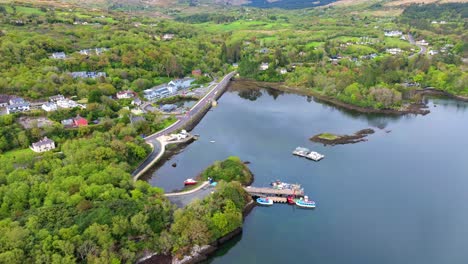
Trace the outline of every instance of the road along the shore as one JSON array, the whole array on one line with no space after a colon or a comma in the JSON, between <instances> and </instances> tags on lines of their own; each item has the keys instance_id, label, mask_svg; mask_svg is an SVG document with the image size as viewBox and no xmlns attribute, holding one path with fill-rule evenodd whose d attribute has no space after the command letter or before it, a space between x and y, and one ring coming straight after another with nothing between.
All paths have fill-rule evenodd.
<instances>
[{"instance_id":1,"label":"road along the shore","mask_svg":"<svg viewBox=\"0 0 468 264\"><path fill-rule=\"evenodd\" d=\"M187 127L190 131L198 121L199 122L201 118L211 106L212 101L220 97L226 89L231 79L235 75L235 71L224 76L222 80L210 91L202 98L188 111L186 115L182 116L172 125L160 131L146 137L145 136L145 141L152 147L152 151L149 155L135 170L132 174L134 181L138 180L141 176L153 166L163 155L165 151L165 146L168 144L173 144L186 142L186 140L171 142L161 142L161 137Z\"/></svg>"}]
</instances>

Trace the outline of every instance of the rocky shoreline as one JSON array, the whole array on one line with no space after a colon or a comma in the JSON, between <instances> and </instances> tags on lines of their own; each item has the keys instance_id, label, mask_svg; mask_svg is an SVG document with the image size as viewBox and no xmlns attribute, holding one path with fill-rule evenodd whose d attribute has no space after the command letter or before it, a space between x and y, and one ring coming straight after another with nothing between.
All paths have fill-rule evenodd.
<instances>
[{"instance_id":1,"label":"rocky shoreline","mask_svg":"<svg viewBox=\"0 0 468 264\"><path fill-rule=\"evenodd\" d=\"M431 112L426 109L424 104L419 103L415 103L409 104L405 107L400 109L379 109L363 107L358 106L349 104L341 101L335 98L319 94L319 93L310 89L291 87L285 86L284 83L267 83L263 82L259 87L264 88L268 88L286 92L290 92L302 95L312 96L318 101L330 104L336 107L361 113L372 114L400 115L412 114L421 115L425 115ZM234 82L258 83L254 81L246 79L237 79Z\"/></svg>"},{"instance_id":2,"label":"rocky shoreline","mask_svg":"<svg viewBox=\"0 0 468 264\"><path fill-rule=\"evenodd\" d=\"M314 142L321 143L326 146L326 145L330 145L335 146L333 145L348 144L355 144L355 143L367 141L366 137L370 134L372 134L376 132L372 129L363 129L359 131L358 131L353 135L337 135L326 133L321 133L314 136L309 139ZM329 137L331 138L326 138Z\"/></svg>"}]
</instances>

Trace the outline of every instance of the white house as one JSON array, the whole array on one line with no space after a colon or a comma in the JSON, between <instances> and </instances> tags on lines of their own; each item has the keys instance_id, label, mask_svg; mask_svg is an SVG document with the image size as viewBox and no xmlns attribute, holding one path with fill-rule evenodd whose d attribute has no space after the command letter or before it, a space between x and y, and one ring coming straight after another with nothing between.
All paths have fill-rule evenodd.
<instances>
[{"instance_id":1,"label":"white house","mask_svg":"<svg viewBox=\"0 0 468 264\"><path fill-rule=\"evenodd\" d=\"M136 94L132 91L126 90L128 91L121 91L116 94L116 97L119 99L129 99L134 97L135 95Z\"/></svg>"},{"instance_id":2,"label":"white house","mask_svg":"<svg viewBox=\"0 0 468 264\"><path fill-rule=\"evenodd\" d=\"M280 74L286 74L287 72L287 70L283 68L280 69Z\"/></svg>"},{"instance_id":3,"label":"white house","mask_svg":"<svg viewBox=\"0 0 468 264\"><path fill-rule=\"evenodd\" d=\"M386 52L391 54L394 55L400 54L402 51L400 48L392 48L390 49L386 49Z\"/></svg>"},{"instance_id":4,"label":"white house","mask_svg":"<svg viewBox=\"0 0 468 264\"><path fill-rule=\"evenodd\" d=\"M50 103L46 103L41 106L41 108L47 112L49 112L56 111L57 109L57 104L52 102L48 102Z\"/></svg>"},{"instance_id":5,"label":"white house","mask_svg":"<svg viewBox=\"0 0 468 264\"><path fill-rule=\"evenodd\" d=\"M261 63L260 68L260 70L264 71L268 69L269 68L269 64L267 63Z\"/></svg>"},{"instance_id":6,"label":"white house","mask_svg":"<svg viewBox=\"0 0 468 264\"><path fill-rule=\"evenodd\" d=\"M60 100L56 102L57 106L61 108L73 108L78 106L78 105L75 101L68 99L62 99L64 100Z\"/></svg>"},{"instance_id":7,"label":"white house","mask_svg":"<svg viewBox=\"0 0 468 264\"><path fill-rule=\"evenodd\" d=\"M438 52L440 51L435 50L431 50L427 53L432 56L440 53Z\"/></svg>"},{"instance_id":8,"label":"white house","mask_svg":"<svg viewBox=\"0 0 468 264\"><path fill-rule=\"evenodd\" d=\"M393 30L391 31L385 31L384 34L385 36L390 37L398 37L402 35L402 32L397 30Z\"/></svg>"},{"instance_id":9,"label":"white house","mask_svg":"<svg viewBox=\"0 0 468 264\"><path fill-rule=\"evenodd\" d=\"M65 97L63 95L59 94L58 95L52 96L49 97L49 101L52 102L57 102L57 101L65 99Z\"/></svg>"},{"instance_id":10,"label":"white house","mask_svg":"<svg viewBox=\"0 0 468 264\"><path fill-rule=\"evenodd\" d=\"M6 108L7 110L7 114L29 111L30 109L30 103L26 101L22 98L13 98L9 100L9 104Z\"/></svg>"},{"instance_id":11,"label":"white house","mask_svg":"<svg viewBox=\"0 0 468 264\"><path fill-rule=\"evenodd\" d=\"M90 78L94 79L100 77L106 77L106 73L104 72L71 72L70 75L74 78Z\"/></svg>"},{"instance_id":12,"label":"white house","mask_svg":"<svg viewBox=\"0 0 468 264\"><path fill-rule=\"evenodd\" d=\"M164 34L162 38L164 39L162 40L170 40L174 38L174 34Z\"/></svg>"},{"instance_id":13,"label":"white house","mask_svg":"<svg viewBox=\"0 0 468 264\"><path fill-rule=\"evenodd\" d=\"M430 44L425 40L424 39L416 42L417 45L427 46Z\"/></svg>"},{"instance_id":14,"label":"white house","mask_svg":"<svg viewBox=\"0 0 468 264\"><path fill-rule=\"evenodd\" d=\"M66 59L66 54L63 52L54 52L56 53L52 53L52 58L55 59Z\"/></svg>"},{"instance_id":15,"label":"white house","mask_svg":"<svg viewBox=\"0 0 468 264\"><path fill-rule=\"evenodd\" d=\"M35 152L39 152L37 153L48 151L54 149L55 149L55 143L53 140L49 139L46 137L43 138L43 139L37 142L32 144L31 149Z\"/></svg>"},{"instance_id":16,"label":"white house","mask_svg":"<svg viewBox=\"0 0 468 264\"><path fill-rule=\"evenodd\" d=\"M168 83L168 86L172 86L176 88L176 90L186 89L186 88L190 87L190 86L195 79L191 78L182 78L184 79L179 79L173 80Z\"/></svg>"}]
</instances>

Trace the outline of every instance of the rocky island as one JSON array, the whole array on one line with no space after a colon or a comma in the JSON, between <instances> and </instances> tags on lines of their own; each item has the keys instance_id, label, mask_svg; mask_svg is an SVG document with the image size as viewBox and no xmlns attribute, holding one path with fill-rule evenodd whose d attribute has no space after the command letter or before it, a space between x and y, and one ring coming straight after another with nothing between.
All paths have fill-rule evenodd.
<instances>
[{"instance_id":1,"label":"rocky island","mask_svg":"<svg viewBox=\"0 0 468 264\"><path fill-rule=\"evenodd\" d=\"M367 138L366 138L369 134L373 134L375 131L372 129L363 129L359 131L358 131L353 135L338 135L330 133L324 133L318 134L310 138L311 141L324 144L325 145L331 145L348 144L352 144L360 142L367 141Z\"/></svg>"}]
</instances>

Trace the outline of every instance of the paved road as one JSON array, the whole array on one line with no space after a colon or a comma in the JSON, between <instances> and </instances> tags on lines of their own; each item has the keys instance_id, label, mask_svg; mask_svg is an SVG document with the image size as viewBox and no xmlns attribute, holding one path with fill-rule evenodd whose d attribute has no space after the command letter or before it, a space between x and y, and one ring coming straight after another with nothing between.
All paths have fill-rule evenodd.
<instances>
[{"instance_id":1,"label":"paved road","mask_svg":"<svg viewBox=\"0 0 468 264\"><path fill-rule=\"evenodd\" d=\"M222 90L236 72L232 72L223 77L223 79L210 91L198 102L183 116L179 116L177 121L174 124L167 128L151 135L145 138L146 142L154 146L153 150L143 163L138 166L138 168L131 174L134 176L138 174L142 171L158 156L161 149L161 144L157 138L164 135L170 134L176 131L185 127L190 120L192 116L196 114L201 110L208 104L210 104L212 100L220 90Z\"/></svg>"},{"instance_id":2,"label":"paved road","mask_svg":"<svg viewBox=\"0 0 468 264\"><path fill-rule=\"evenodd\" d=\"M182 208L186 206L194 200L196 199L200 199L201 200L212 193L215 189L212 185L207 185L200 189L195 192L177 196L171 196L167 197L170 201L176 205L177 207Z\"/></svg>"},{"instance_id":3,"label":"paved road","mask_svg":"<svg viewBox=\"0 0 468 264\"><path fill-rule=\"evenodd\" d=\"M420 48L420 51L417 53L415 53L409 56L410 58L416 55L418 55L425 54L427 50L427 47L421 45L417 45L415 40L414 41L414 37L409 33L408 34L408 40L412 45L416 45Z\"/></svg>"}]
</instances>

